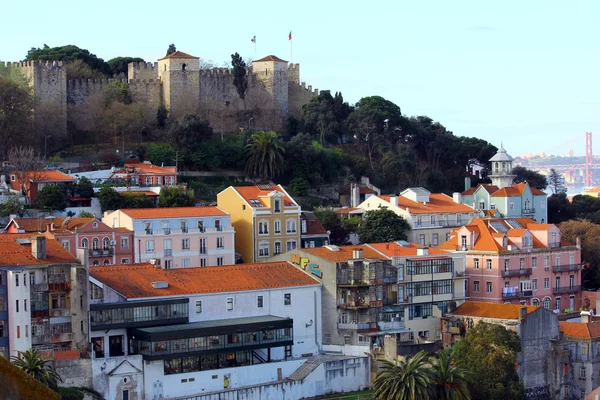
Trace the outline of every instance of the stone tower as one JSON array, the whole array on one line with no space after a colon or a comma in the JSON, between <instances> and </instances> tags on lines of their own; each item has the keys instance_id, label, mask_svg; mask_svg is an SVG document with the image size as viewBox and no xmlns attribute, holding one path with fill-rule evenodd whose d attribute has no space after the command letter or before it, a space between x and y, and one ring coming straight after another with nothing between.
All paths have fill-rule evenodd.
<instances>
[{"instance_id":1,"label":"stone tower","mask_svg":"<svg viewBox=\"0 0 600 400\"><path fill-rule=\"evenodd\" d=\"M281 110L287 113L288 109L288 62L273 55L269 55L261 59L252 62L252 71L257 79L262 82L266 91L272 99L272 108Z\"/></svg>"},{"instance_id":2,"label":"stone tower","mask_svg":"<svg viewBox=\"0 0 600 400\"><path fill-rule=\"evenodd\" d=\"M178 51L158 60L158 76L162 85L162 102L172 116L179 118L189 114L197 113L199 106L200 86L199 82L200 74L200 58Z\"/></svg>"},{"instance_id":3,"label":"stone tower","mask_svg":"<svg viewBox=\"0 0 600 400\"><path fill-rule=\"evenodd\" d=\"M513 168L512 165L513 158L508 154L501 143L501 146L497 153L489 160L491 164L491 173L488 175L494 185L501 189L502 188L512 185L515 177L512 173Z\"/></svg>"}]
</instances>

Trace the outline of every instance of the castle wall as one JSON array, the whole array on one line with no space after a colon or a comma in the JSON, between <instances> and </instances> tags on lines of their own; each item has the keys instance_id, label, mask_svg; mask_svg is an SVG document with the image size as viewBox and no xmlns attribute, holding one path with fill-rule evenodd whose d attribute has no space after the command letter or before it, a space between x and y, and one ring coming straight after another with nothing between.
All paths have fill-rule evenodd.
<instances>
[{"instance_id":1,"label":"castle wall","mask_svg":"<svg viewBox=\"0 0 600 400\"><path fill-rule=\"evenodd\" d=\"M308 103L311 99L319 94L319 90L317 89L312 90L312 86L306 86L305 81L300 84L292 81L288 82L288 111L289 115L299 118L302 114L302 106Z\"/></svg>"},{"instance_id":2,"label":"castle wall","mask_svg":"<svg viewBox=\"0 0 600 400\"><path fill-rule=\"evenodd\" d=\"M127 80L158 80L158 63L144 62L133 62L128 64L128 69Z\"/></svg>"}]
</instances>

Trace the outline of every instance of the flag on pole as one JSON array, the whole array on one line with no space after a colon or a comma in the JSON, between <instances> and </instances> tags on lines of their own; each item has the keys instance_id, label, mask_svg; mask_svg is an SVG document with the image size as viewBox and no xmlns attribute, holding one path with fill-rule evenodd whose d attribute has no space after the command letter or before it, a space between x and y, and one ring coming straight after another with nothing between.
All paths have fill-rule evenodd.
<instances>
[{"instance_id":1,"label":"flag on pole","mask_svg":"<svg viewBox=\"0 0 600 400\"><path fill-rule=\"evenodd\" d=\"M256 43L256 35L254 35L254 36L251 40L252 43Z\"/></svg>"},{"instance_id":2,"label":"flag on pole","mask_svg":"<svg viewBox=\"0 0 600 400\"><path fill-rule=\"evenodd\" d=\"M292 31L290 31L288 36L288 40L290 40L291 42L292 38Z\"/></svg>"}]
</instances>

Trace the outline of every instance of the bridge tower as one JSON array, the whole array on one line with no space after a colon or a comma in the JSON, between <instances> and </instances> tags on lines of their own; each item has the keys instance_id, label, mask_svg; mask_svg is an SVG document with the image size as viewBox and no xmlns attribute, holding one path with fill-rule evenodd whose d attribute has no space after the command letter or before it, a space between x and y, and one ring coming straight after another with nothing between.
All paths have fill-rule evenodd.
<instances>
[{"instance_id":1,"label":"bridge tower","mask_svg":"<svg viewBox=\"0 0 600 400\"><path fill-rule=\"evenodd\" d=\"M592 166L593 162L592 139L592 132L586 132L586 154L585 167L586 171L585 182L586 187L591 187L594 185L593 181L593 177Z\"/></svg>"}]
</instances>

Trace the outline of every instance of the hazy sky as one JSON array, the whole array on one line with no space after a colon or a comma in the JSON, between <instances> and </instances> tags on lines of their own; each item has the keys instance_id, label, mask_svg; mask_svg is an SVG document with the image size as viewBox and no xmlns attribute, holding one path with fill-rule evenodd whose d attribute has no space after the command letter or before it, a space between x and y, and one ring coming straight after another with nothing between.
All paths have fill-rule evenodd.
<instances>
[{"instance_id":1,"label":"hazy sky","mask_svg":"<svg viewBox=\"0 0 600 400\"><path fill-rule=\"evenodd\" d=\"M139 56L150 62L164 56L169 43L176 43L177 49L219 63L230 60L230 54L237 51L244 57L259 58L270 53L290 61L289 30L293 36L293 61L301 64L301 79L316 88L342 92L346 100L352 103L367 95L380 95L398 104L405 115L427 115L458 135L482 137L498 146L501 140L511 155L536 152L563 154L572 148L583 156L586 130L600 133L600 57L598 51L600 35L600 0L460 1L340 1L328 0L278 1L264 0L256 1L188 0L157 2L136 0L95 2L56 0L52 2L33 0L27 2L3 0L0 9L1 20L0 61L17 61L24 58L29 48L73 44L86 49L106 60L118 56ZM250 40L255 34L257 38L257 55ZM600 139L597 143L595 154L600 154Z\"/></svg>"}]
</instances>

